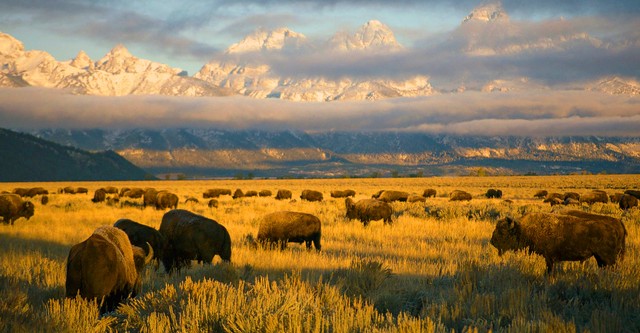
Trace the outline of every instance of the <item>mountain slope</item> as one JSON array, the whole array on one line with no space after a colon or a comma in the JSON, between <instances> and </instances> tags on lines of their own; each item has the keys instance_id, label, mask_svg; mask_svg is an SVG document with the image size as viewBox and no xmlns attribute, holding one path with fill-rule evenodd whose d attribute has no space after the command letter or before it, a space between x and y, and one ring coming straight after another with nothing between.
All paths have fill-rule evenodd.
<instances>
[{"instance_id":1,"label":"mountain slope","mask_svg":"<svg viewBox=\"0 0 640 333\"><path fill-rule=\"evenodd\" d=\"M37 138L31 135L19 133L0 128L0 181L69 181L92 180L143 180L152 177L148 173L132 164L116 153L112 151L93 153L74 148L62 146L58 144Z\"/></svg>"}]
</instances>

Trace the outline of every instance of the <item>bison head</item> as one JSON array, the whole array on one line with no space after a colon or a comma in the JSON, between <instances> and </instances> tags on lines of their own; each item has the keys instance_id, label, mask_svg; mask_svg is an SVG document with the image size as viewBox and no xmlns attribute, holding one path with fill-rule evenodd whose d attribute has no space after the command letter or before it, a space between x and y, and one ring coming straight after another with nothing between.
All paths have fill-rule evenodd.
<instances>
[{"instance_id":1,"label":"bison head","mask_svg":"<svg viewBox=\"0 0 640 333\"><path fill-rule=\"evenodd\" d=\"M27 220L34 215L34 204L31 202L27 201L22 204L21 210L19 215L25 217Z\"/></svg>"},{"instance_id":2,"label":"bison head","mask_svg":"<svg viewBox=\"0 0 640 333\"><path fill-rule=\"evenodd\" d=\"M494 246L498 250L498 254L501 255L505 252L509 250L515 250L520 248L519 243L520 228L518 222L508 216L507 218L498 221L495 229L490 240L490 244Z\"/></svg>"},{"instance_id":3,"label":"bison head","mask_svg":"<svg viewBox=\"0 0 640 333\"><path fill-rule=\"evenodd\" d=\"M346 198L345 201L346 210L346 214L347 218L351 219L355 219L357 218L356 213L355 205L353 200L350 198Z\"/></svg>"}]
</instances>

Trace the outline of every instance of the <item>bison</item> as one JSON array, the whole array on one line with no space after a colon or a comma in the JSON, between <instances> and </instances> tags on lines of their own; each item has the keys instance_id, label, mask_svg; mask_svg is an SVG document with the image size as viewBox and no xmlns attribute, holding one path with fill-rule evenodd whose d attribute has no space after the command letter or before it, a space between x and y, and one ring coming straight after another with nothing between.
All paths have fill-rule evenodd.
<instances>
[{"instance_id":1,"label":"bison","mask_svg":"<svg viewBox=\"0 0 640 333\"><path fill-rule=\"evenodd\" d=\"M121 190L121 197L126 197L134 199L141 198L144 194L145 192L146 191L140 188L132 188L122 192Z\"/></svg>"},{"instance_id":2,"label":"bison","mask_svg":"<svg viewBox=\"0 0 640 333\"><path fill-rule=\"evenodd\" d=\"M623 193L626 194L631 195L637 198L638 199L640 199L640 191L636 190L627 190Z\"/></svg>"},{"instance_id":3,"label":"bison","mask_svg":"<svg viewBox=\"0 0 640 333\"><path fill-rule=\"evenodd\" d=\"M224 226L213 220L182 209L174 209L164 214L159 230L164 237L166 241L162 259L166 272L170 272L173 270L179 270L185 266L190 266L191 260L210 263L216 255L220 256L222 260L230 262L231 258L231 239L227 230Z\"/></svg>"},{"instance_id":4,"label":"bison","mask_svg":"<svg viewBox=\"0 0 640 333\"><path fill-rule=\"evenodd\" d=\"M24 188L15 188L12 192L12 194L15 194L21 197L25 197L29 190L30 189Z\"/></svg>"},{"instance_id":5,"label":"bison","mask_svg":"<svg viewBox=\"0 0 640 333\"><path fill-rule=\"evenodd\" d=\"M5 224L9 224L13 225L15 220L19 219L21 217L28 219L34 215L35 205L29 201L23 201L19 195L13 194L0 194L0 217L2 217Z\"/></svg>"},{"instance_id":6,"label":"bison","mask_svg":"<svg viewBox=\"0 0 640 333\"><path fill-rule=\"evenodd\" d=\"M331 197L334 198L338 198L355 197L356 193L354 190L349 190L334 190L330 192Z\"/></svg>"},{"instance_id":7,"label":"bison","mask_svg":"<svg viewBox=\"0 0 640 333\"><path fill-rule=\"evenodd\" d=\"M230 189L221 189L217 188L215 189L210 189L204 192L203 194L203 198L207 199L208 198L217 198L222 195L231 195L232 193Z\"/></svg>"},{"instance_id":8,"label":"bison","mask_svg":"<svg viewBox=\"0 0 640 333\"><path fill-rule=\"evenodd\" d=\"M609 198L606 192L599 190L594 190L583 195L579 198L581 203L585 203L592 204L598 202L604 203L608 203Z\"/></svg>"},{"instance_id":9,"label":"bison","mask_svg":"<svg viewBox=\"0 0 640 333\"><path fill-rule=\"evenodd\" d=\"M173 193L164 190L157 193L155 206L157 210L163 210L168 208L175 209L177 208L179 199L177 195Z\"/></svg>"},{"instance_id":10,"label":"bison","mask_svg":"<svg viewBox=\"0 0 640 333\"><path fill-rule=\"evenodd\" d=\"M350 198L345 199L346 213L347 218L352 219L357 219L361 221L365 227L372 221L383 219L384 224L392 224L391 216L393 211L391 206L389 203L375 199L363 199L355 202Z\"/></svg>"},{"instance_id":11,"label":"bison","mask_svg":"<svg viewBox=\"0 0 640 333\"><path fill-rule=\"evenodd\" d=\"M141 282L140 273L153 256L153 248L149 247L149 253L145 255L145 251L140 247L132 246L125 232L117 228L109 226L100 226L88 239L71 247L67 260L66 279L65 288L67 297L75 297L79 294L82 298L98 300L101 304L100 313L113 311L121 301L130 296L134 297L141 290Z\"/></svg>"},{"instance_id":12,"label":"bison","mask_svg":"<svg viewBox=\"0 0 640 333\"><path fill-rule=\"evenodd\" d=\"M156 229L129 219L124 218L118 220L114 223L114 227L123 230L127 235L131 244L143 248L147 248L147 254L149 250L146 245L147 243L153 250L153 258L156 262L155 267L158 268L160 259L161 259L165 245L164 237Z\"/></svg>"},{"instance_id":13,"label":"bison","mask_svg":"<svg viewBox=\"0 0 640 333\"><path fill-rule=\"evenodd\" d=\"M426 198L424 196L413 194L412 194L407 198L407 202L411 203L418 202L426 202Z\"/></svg>"},{"instance_id":14,"label":"bison","mask_svg":"<svg viewBox=\"0 0 640 333\"><path fill-rule=\"evenodd\" d=\"M238 188L239 189L236 189L232 196L233 199L236 199L244 197L244 194L242 190Z\"/></svg>"},{"instance_id":15,"label":"bison","mask_svg":"<svg viewBox=\"0 0 640 333\"><path fill-rule=\"evenodd\" d=\"M106 199L106 192L104 189L100 188L101 189L96 190L94 194L94 197L90 200L95 203L104 202Z\"/></svg>"},{"instance_id":16,"label":"bison","mask_svg":"<svg viewBox=\"0 0 640 333\"><path fill-rule=\"evenodd\" d=\"M190 204L188 203L194 204L198 204L199 202L199 200L197 198L193 197L189 197L185 200L185 204Z\"/></svg>"},{"instance_id":17,"label":"bison","mask_svg":"<svg viewBox=\"0 0 640 333\"><path fill-rule=\"evenodd\" d=\"M566 199L570 199L579 201L580 199L580 194L575 192L565 192L563 195L563 200L566 201L568 200Z\"/></svg>"},{"instance_id":18,"label":"bison","mask_svg":"<svg viewBox=\"0 0 640 333\"><path fill-rule=\"evenodd\" d=\"M272 196L272 192L269 190L261 190L258 194L259 197L268 197Z\"/></svg>"},{"instance_id":19,"label":"bison","mask_svg":"<svg viewBox=\"0 0 640 333\"><path fill-rule=\"evenodd\" d=\"M485 194L486 197L489 198L502 198L502 191L498 189L489 189Z\"/></svg>"},{"instance_id":20,"label":"bison","mask_svg":"<svg viewBox=\"0 0 640 333\"><path fill-rule=\"evenodd\" d=\"M38 195L44 195L49 194L48 190L45 189L41 187L34 187L34 188L27 189L29 190L24 194L24 196L32 198Z\"/></svg>"},{"instance_id":21,"label":"bison","mask_svg":"<svg viewBox=\"0 0 640 333\"><path fill-rule=\"evenodd\" d=\"M209 208L217 208L219 204L218 201L219 200L214 199L210 199L207 204Z\"/></svg>"},{"instance_id":22,"label":"bison","mask_svg":"<svg viewBox=\"0 0 640 333\"><path fill-rule=\"evenodd\" d=\"M371 198L375 198L381 201L388 202L398 201L402 202L406 202L409 196L409 192L390 190L384 190L382 191L377 193Z\"/></svg>"},{"instance_id":23,"label":"bison","mask_svg":"<svg viewBox=\"0 0 640 333\"><path fill-rule=\"evenodd\" d=\"M450 193L450 201L468 201L472 200L472 196L470 193L460 190L455 190Z\"/></svg>"},{"instance_id":24,"label":"bison","mask_svg":"<svg viewBox=\"0 0 640 333\"><path fill-rule=\"evenodd\" d=\"M638 200L637 198L633 196L628 194L624 194L620 200L619 202L619 206L622 210L626 210L630 209L634 207L638 207Z\"/></svg>"},{"instance_id":25,"label":"bison","mask_svg":"<svg viewBox=\"0 0 640 333\"><path fill-rule=\"evenodd\" d=\"M155 207L157 202L157 198L158 192L156 189L152 188L147 188L144 193L143 196L143 206L145 207L150 206Z\"/></svg>"},{"instance_id":26,"label":"bison","mask_svg":"<svg viewBox=\"0 0 640 333\"><path fill-rule=\"evenodd\" d=\"M546 198L548 194L548 191L546 190L538 190L534 195L535 198L540 198L538 199Z\"/></svg>"},{"instance_id":27,"label":"bison","mask_svg":"<svg viewBox=\"0 0 640 333\"><path fill-rule=\"evenodd\" d=\"M562 214L540 213L528 213L519 222L509 217L498 221L490 242L497 249L500 256L507 250L518 250L528 248L530 253L537 253L545 258L547 269L547 273L551 273L555 262L566 261L582 261L594 256L599 266L606 266L615 264L617 259L623 257L625 249L626 230L622 222L615 218L576 211L570 211Z\"/></svg>"},{"instance_id":28,"label":"bison","mask_svg":"<svg viewBox=\"0 0 640 333\"><path fill-rule=\"evenodd\" d=\"M301 199L304 200L313 202L316 201L322 201L323 199L323 195L321 192L313 190L303 190L300 196Z\"/></svg>"},{"instance_id":29,"label":"bison","mask_svg":"<svg viewBox=\"0 0 640 333\"><path fill-rule=\"evenodd\" d=\"M432 197L436 197L437 191L434 189L425 189L423 193L423 197L427 198Z\"/></svg>"},{"instance_id":30,"label":"bison","mask_svg":"<svg viewBox=\"0 0 640 333\"><path fill-rule=\"evenodd\" d=\"M117 187L111 186L106 186L108 187L103 187L104 191L108 194L118 194L118 190Z\"/></svg>"},{"instance_id":31,"label":"bison","mask_svg":"<svg viewBox=\"0 0 640 333\"><path fill-rule=\"evenodd\" d=\"M254 197L258 196L258 192L254 190L250 190L248 191L243 195L246 197Z\"/></svg>"},{"instance_id":32,"label":"bison","mask_svg":"<svg viewBox=\"0 0 640 333\"><path fill-rule=\"evenodd\" d=\"M301 243L305 242L307 249L311 249L312 242L317 251L321 251L320 237L321 239L321 221L315 216L310 214L288 211L281 211L265 215L261 220L257 237L258 242L269 244L279 244L281 249L285 249L288 242Z\"/></svg>"},{"instance_id":33,"label":"bison","mask_svg":"<svg viewBox=\"0 0 640 333\"><path fill-rule=\"evenodd\" d=\"M280 200L292 199L292 192L288 190L279 189L277 192L275 199Z\"/></svg>"}]
</instances>

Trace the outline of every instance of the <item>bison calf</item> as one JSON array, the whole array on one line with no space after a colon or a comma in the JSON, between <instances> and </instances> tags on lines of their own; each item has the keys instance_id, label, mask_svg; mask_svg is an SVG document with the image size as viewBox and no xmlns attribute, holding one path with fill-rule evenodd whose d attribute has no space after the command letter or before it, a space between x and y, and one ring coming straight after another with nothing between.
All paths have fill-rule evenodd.
<instances>
[{"instance_id":1,"label":"bison calf","mask_svg":"<svg viewBox=\"0 0 640 333\"><path fill-rule=\"evenodd\" d=\"M375 199L363 199L355 202L350 198L345 199L346 213L347 218L352 219L357 219L361 221L365 227L372 221L383 219L384 224L392 224L391 214L392 216L392 208L389 203Z\"/></svg>"},{"instance_id":2,"label":"bison calf","mask_svg":"<svg viewBox=\"0 0 640 333\"><path fill-rule=\"evenodd\" d=\"M316 251L321 251L320 237L321 239L321 222L317 217L311 214L287 211L281 211L265 215L261 220L257 237L257 240L262 243L279 244L281 249L285 249L288 242L301 243L305 242L307 249L310 249L312 241Z\"/></svg>"},{"instance_id":3,"label":"bison calf","mask_svg":"<svg viewBox=\"0 0 640 333\"><path fill-rule=\"evenodd\" d=\"M543 256L546 262L547 273L551 273L555 262L564 261L582 261L594 256L599 266L606 266L615 264L618 257L622 258L625 250L626 229L620 220L611 217L585 213L581 211L570 211L563 214L539 213L530 213L526 215L519 221L509 218L498 221L490 242L497 249L499 255L508 250L518 250L528 248L530 252Z\"/></svg>"}]
</instances>

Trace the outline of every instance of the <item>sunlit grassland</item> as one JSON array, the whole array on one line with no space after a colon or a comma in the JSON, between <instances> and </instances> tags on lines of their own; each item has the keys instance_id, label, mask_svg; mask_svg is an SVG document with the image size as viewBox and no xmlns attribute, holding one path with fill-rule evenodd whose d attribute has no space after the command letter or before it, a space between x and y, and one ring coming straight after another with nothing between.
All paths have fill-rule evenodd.
<instances>
[{"instance_id":1,"label":"sunlit grassland","mask_svg":"<svg viewBox=\"0 0 640 333\"><path fill-rule=\"evenodd\" d=\"M41 186L52 192L67 185L89 187L90 195L49 194L49 204L42 206L36 198L36 214L29 220L19 219L13 227L0 224L0 330L14 332L107 331L180 332L218 331L251 332L424 332L436 331L627 332L640 332L640 210L624 213L613 203L571 207L623 219L628 231L626 259L611 269L599 269L594 260L559 264L553 276L545 276L545 262L540 256L512 252L499 257L489 242L496 218L511 215L517 217L532 211L558 211L567 207L551 207L532 197L539 190L582 193L599 188L611 194L629 189L640 189L639 175L600 175L594 176L406 178L290 180L241 180L83 183L0 183L0 191L21 187ZM226 265L216 258L213 265L195 265L172 276L148 267L143 276L143 293L122 305L116 312L100 317L95 305L80 299L64 300L66 257L71 246L86 239L98 225L112 225L118 218L128 218L158 228L164 212L152 209L122 208L90 203L93 191L105 185L165 189L180 195L180 207L210 217L226 226L233 242L232 264ZM285 251L257 250L245 242L246 235L256 235L261 215L280 210L291 210L315 214L322 222L322 251L317 252L292 243ZM394 222L391 227L375 220L365 229L360 222L345 219L344 199L331 199L329 192L335 189L354 189L359 200L383 189L396 189L420 194L427 188L435 188L439 195L422 203L394 203ZM256 197L234 200L229 196L219 197L219 208L208 208L201 194L211 188L257 190L291 189L295 202ZM298 198L303 189L320 190L324 195L324 202L304 202ZM448 202L447 194L456 189L468 191L475 197L471 202ZM487 199L482 196L490 187L503 190L504 199ZM198 197L198 204L184 204L186 197Z\"/></svg>"}]
</instances>

